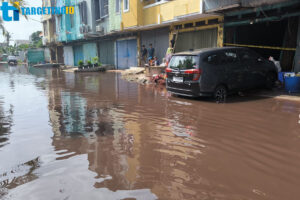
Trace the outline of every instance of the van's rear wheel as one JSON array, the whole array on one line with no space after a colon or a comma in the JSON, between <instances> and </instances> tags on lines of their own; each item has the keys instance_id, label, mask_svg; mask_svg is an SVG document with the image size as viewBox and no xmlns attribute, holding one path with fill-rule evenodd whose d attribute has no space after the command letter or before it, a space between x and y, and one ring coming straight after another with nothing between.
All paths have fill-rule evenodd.
<instances>
[{"instance_id":1,"label":"van's rear wheel","mask_svg":"<svg viewBox=\"0 0 300 200\"><path fill-rule=\"evenodd\" d=\"M215 90L214 95L214 99L215 99L217 103L222 103L226 102L227 97L228 93L227 88L223 85L218 86Z\"/></svg>"}]
</instances>

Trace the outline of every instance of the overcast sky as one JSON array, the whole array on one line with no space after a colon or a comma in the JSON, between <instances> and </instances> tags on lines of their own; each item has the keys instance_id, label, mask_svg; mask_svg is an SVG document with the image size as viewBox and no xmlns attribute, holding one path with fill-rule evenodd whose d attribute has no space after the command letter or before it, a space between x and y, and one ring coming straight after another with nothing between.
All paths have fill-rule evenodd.
<instances>
[{"instance_id":1,"label":"overcast sky","mask_svg":"<svg viewBox=\"0 0 300 200\"><path fill-rule=\"evenodd\" d=\"M41 15L29 15L27 19L20 15L20 21L18 21L4 22L4 25L7 31L11 33L12 37L12 40L19 39L21 39L28 40L30 35L34 32L39 30L42 31L42 23L40 23L41 19ZM40 7L42 4L42 0L25 0L26 4L26 7L31 7L29 6L36 7ZM4 38L2 34L0 34L0 42L4 42Z\"/></svg>"}]
</instances>

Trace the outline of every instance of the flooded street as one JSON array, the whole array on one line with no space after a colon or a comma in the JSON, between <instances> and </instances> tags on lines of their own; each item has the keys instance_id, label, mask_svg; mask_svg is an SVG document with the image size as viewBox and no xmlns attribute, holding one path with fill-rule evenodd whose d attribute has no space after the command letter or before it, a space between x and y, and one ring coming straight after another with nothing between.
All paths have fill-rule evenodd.
<instances>
[{"instance_id":1,"label":"flooded street","mask_svg":"<svg viewBox=\"0 0 300 200\"><path fill-rule=\"evenodd\" d=\"M40 69L23 66L9 66L2 64L0 68L0 199L18 200L23 199L33 200L48 199L70 200L95 199L112 200L127 199L152 200L156 199L239 200L300 200L300 102L258 97L232 97L231 101L225 104L217 104L210 100L201 100L173 97L162 88L140 85L122 80L119 73L65 73L57 69Z\"/></svg>"}]
</instances>

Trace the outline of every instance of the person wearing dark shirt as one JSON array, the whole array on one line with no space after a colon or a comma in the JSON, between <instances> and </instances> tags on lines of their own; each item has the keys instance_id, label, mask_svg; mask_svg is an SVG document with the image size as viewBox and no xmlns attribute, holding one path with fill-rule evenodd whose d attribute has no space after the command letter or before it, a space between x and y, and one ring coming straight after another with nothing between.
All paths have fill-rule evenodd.
<instances>
[{"instance_id":1,"label":"person wearing dark shirt","mask_svg":"<svg viewBox=\"0 0 300 200\"><path fill-rule=\"evenodd\" d=\"M149 56L148 54L149 58L147 59L152 60L154 57L155 49L152 47L152 43L151 45L150 43L148 52Z\"/></svg>"},{"instance_id":2,"label":"person wearing dark shirt","mask_svg":"<svg viewBox=\"0 0 300 200\"><path fill-rule=\"evenodd\" d=\"M146 64L148 52L145 46L146 45L142 45L141 56L141 66L144 66Z\"/></svg>"}]
</instances>

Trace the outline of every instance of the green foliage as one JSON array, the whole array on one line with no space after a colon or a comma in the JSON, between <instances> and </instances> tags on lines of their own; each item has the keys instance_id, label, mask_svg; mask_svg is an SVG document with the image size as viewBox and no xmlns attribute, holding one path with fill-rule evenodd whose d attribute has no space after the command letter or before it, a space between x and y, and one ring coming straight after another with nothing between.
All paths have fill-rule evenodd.
<instances>
[{"instance_id":1,"label":"green foliage","mask_svg":"<svg viewBox=\"0 0 300 200\"><path fill-rule=\"evenodd\" d=\"M40 35L42 32L40 31L35 31L37 32L32 33L30 37L33 43L36 43L40 41L41 40Z\"/></svg>"},{"instance_id":2,"label":"green foliage","mask_svg":"<svg viewBox=\"0 0 300 200\"><path fill-rule=\"evenodd\" d=\"M92 58L92 63L97 66L102 66L102 64L99 60L99 57L97 56Z\"/></svg>"},{"instance_id":3,"label":"green foliage","mask_svg":"<svg viewBox=\"0 0 300 200\"><path fill-rule=\"evenodd\" d=\"M89 59L87 62L87 65L91 66L92 64L92 63Z\"/></svg>"},{"instance_id":4,"label":"green foliage","mask_svg":"<svg viewBox=\"0 0 300 200\"><path fill-rule=\"evenodd\" d=\"M42 39L38 41L35 45L36 48L41 48L43 46L42 41Z\"/></svg>"},{"instance_id":5,"label":"green foliage","mask_svg":"<svg viewBox=\"0 0 300 200\"><path fill-rule=\"evenodd\" d=\"M98 64L99 60L98 56L92 58L93 64Z\"/></svg>"},{"instance_id":6,"label":"green foliage","mask_svg":"<svg viewBox=\"0 0 300 200\"><path fill-rule=\"evenodd\" d=\"M43 32L39 31L35 31L37 32L32 33L30 37L32 42L31 46L33 47L31 48L41 48L43 46L42 43L42 37L41 39L40 34Z\"/></svg>"},{"instance_id":7,"label":"green foliage","mask_svg":"<svg viewBox=\"0 0 300 200\"><path fill-rule=\"evenodd\" d=\"M18 49L22 50L26 50L31 46L29 44L22 44L18 46Z\"/></svg>"},{"instance_id":8,"label":"green foliage","mask_svg":"<svg viewBox=\"0 0 300 200\"><path fill-rule=\"evenodd\" d=\"M82 67L84 64L85 63L81 60L78 61L78 66Z\"/></svg>"}]
</instances>

